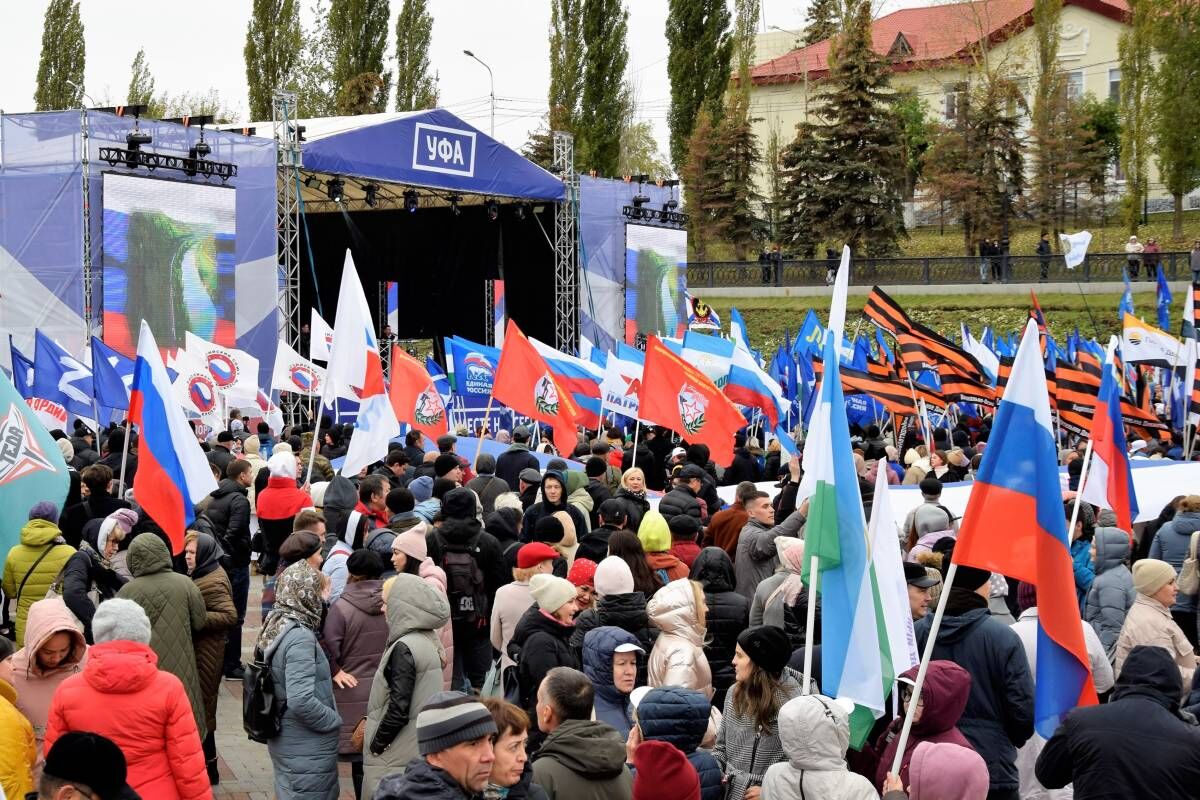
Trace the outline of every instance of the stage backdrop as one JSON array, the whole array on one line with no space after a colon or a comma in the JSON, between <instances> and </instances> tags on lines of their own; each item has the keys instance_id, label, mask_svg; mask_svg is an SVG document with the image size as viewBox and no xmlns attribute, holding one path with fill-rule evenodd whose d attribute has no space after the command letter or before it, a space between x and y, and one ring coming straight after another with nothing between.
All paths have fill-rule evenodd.
<instances>
[{"instance_id":1,"label":"stage backdrop","mask_svg":"<svg viewBox=\"0 0 1200 800\"><path fill-rule=\"evenodd\" d=\"M654 334L676 337L682 336L687 327L686 290L687 236L683 230L628 223L626 227L625 265L625 342L633 345L638 334Z\"/></svg>"}]
</instances>

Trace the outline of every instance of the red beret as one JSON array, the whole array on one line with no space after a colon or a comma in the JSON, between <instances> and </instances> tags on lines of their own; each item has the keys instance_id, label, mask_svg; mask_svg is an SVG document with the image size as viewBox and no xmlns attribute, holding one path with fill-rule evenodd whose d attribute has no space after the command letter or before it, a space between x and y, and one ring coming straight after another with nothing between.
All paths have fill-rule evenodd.
<instances>
[{"instance_id":1,"label":"red beret","mask_svg":"<svg viewBox=\"0 0 1200 800\"><path fill-rule=\"evenodd\" d=\"M548 545L542 542L531 542L520 547L517 554L517 567L523 569L531 568L546 560L551 560L559 557L558 552Z\"/></svg>"}]
</instances>

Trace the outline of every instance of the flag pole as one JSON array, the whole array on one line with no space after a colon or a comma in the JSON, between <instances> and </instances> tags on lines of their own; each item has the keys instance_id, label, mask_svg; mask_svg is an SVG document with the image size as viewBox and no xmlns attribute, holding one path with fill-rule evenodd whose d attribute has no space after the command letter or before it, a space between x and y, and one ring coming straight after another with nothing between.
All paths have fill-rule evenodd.
<instances>
[{"instance_id":1,"label":"flag pole","mask_svg":"<svg viewBox=\"0 0 1200 800\"><path fill-rule=\"evenodd\" d=\"M304 485L309 485L312 473L320 435L320 424L318 419L313 428L313 437ZM322 392L320 404L320 410L323 412L328 389L328 381Z\"/></svg>"},{"instance_id":2,"label":"flag pole","mask_svg":"<svg viewBox=\"0 0 1200 800\"><path fill-rule=\"evenodd\" d=\"M634 435L631 459L631 465L636 467L636 453L639 435L640 433L640 419L636 421L635 430L635 435Z\"/></svg>"},{"instance_id":3,"label":"flag pole","mask_svg":"<svg viewBox=\"0 0 1200 800\"><path fill-rule=\"evenodd\" d=\"M1087 479L1088 469L1093 453L1093 441L1089 435L1084 453L1079 483L1074 500L1069 528L1067 532L1069 540L1073 537L1078 518L1079 509L1084 485Z\"/></svg>"},{"instance_id":4,"label":"flag pole","mask_svg":"<svg viewBox=\"0 0 1200 800\"><path fill-rule=\"evenodd\" d=\"M597 428L596 439L599 440L601 436L604 426L604 409L605 393L601 390L601 403L598 418L598 424Z\"/></svg>"},{"instance_id":5,"label":"flag pole","mask_svg":"<svg viewBox=\"0 0 1200 800\"><path fill-rule=\"evenodd\" d=\"M127 410L125 422L125 434L121 462L119 480L119 484L121 495L120 499L124 499L124 494L127 488L125 483L127 460L129 451L131 431L130 423Z\"/></svg>"},{"instance_id":6,"label":"flag pole","mask_svg":"<svg viewBox=\"0 0 1200 800\"><path fill-rule=\"evenodd\" d=\"M482 424L478 438L476 452L472 464L472 472L476 471L479 457L482 449L483 433L487 430L488 422L492 408L494 399L493 395L489 394L489 398Z\"/></svg>"},{"instance_id":7,"label":"flag pole","mask_svg":"<svg viewBox=\"0 0 1200 800\"><path fill-rule=\"evenodd\" d=\"M889 770L893 774L899 774L900 766L913 723L913 712L917 708L931 658L957 569L957 564L952 561L947 572L939 600L921 659L912 694L910 698L897 744L897 749Z\"/></svg>"},{"instance_id":8,"label":"flag pole","mask_svg":"<svg viewBox=\"0 0 1200 800\"><path fill-rule=\"evenodd\" d=\"M810 679L812 667L815 627L815 619L817 596L819 581L819 559L818 555L811 555L810 560L810 584L808 588L808 602L806 616L806 627L805 652L803 665L804 675L804 681L802 689L802 695L810 695Z\"/></svg>"}]
</instances>

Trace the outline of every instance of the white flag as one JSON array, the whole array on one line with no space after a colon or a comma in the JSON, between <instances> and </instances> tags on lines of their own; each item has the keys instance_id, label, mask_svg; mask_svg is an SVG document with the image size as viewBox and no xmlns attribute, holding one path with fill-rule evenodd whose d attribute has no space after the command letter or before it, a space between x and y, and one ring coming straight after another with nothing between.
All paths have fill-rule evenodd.
<instances>
[{"instance_id":1,"label":"white flag","mask_svg":"<svg viewBox=\"0 0 1200 800\"><path fill-rule=\"evenodd\" d=\"M259 389L258 382L259 360L242 350L223 347L203 339L188 331L185 334L185 350L207 366L218 389L233 403L254 403Z\"/></svg>"},{"instance_id":2,"label":"white flag","mask_svg":"<svg viewBox=\"0 0 1200 800\"><path fill-rule=\"evenodd\" d=\"M310 347L309 358L329 362L333 336L333 330L323 319L316 309L312 309L311 313L310 334Z\"/></svg>"},{"instance_id":3,"label":"white flag","mask_svg":"<svg viewBox=\"0 0 1200 800\"><path fill-rule=\"evenodd\" d=\"M171 386L179 403L190 416L197 417L207 426L217 431L226 430L225 417L222 400L222 393L207 365L197 354L180 348L173 358L168 359L166 366L178 373Z\"/></svg>"},{"instance_id":4,"label":"white flag","mask_svg":"<svg viewBox=\"0 0 1200 800\"><path fill-rule=\"evenodd\" d=\"M1072 234L1059 234L1060 240L1064 249L1064 261L1067 269L1073 269L1084 261L1093 235L1087 230Z\"/></svg>"},{"instance_id":5,"label":"white flag","mask_svg":"<svg viewBox=\"0 0 1200 800\"><path fill-rule=\"evenodd\" d=\"M279 341L272 377L271 389L309 396L320 397L325 385L326 370L301 356L285 342Z\"/></svg>"}]
</instances>

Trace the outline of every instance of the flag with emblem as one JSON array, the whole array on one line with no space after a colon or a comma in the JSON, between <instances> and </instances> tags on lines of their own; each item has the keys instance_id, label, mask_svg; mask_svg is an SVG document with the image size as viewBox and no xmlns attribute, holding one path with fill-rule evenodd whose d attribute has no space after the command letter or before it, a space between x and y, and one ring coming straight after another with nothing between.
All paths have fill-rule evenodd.
<instances>
[{"instance_id":1,"label":"flag with emblem","mask_svg":"<svg viewBox=\"0 0 1200 800\"><path fill-rule=\"evenodd\" d=\"M326 370L309 360L304 358L284 341L279 341L273 369L271 389L306 396L321 397L326 381Z\"/></svg>"},{"instance_id":2,"label":"flag with emblem","mask_svg":"<svg viewBox=\"0 0 1200 800\"><path fill-rule=\"evenodd\" d=\"M442 397L424 366L398 346L392 346L392 354L389 399L397 419L410 425L432 440L449 433L448 413Z\"/></svg>"},{"instance_id":3,"label":"flag with emblem","mask_svg":"<svg viewBox=\"0 0 1200 800\"><path fill-rule=\"evenodd\" d=\"M20 531L28 519L28 511L35 503L45 500L61 507L66 498L69 485L68 468L55 442L8 378L0 371L0 552L7 553L18 541Z\"/></svg>"},{"instance_id":4,"label":"flag with emblem","mask_svg":"<svg viewBox=\"0 0 1200 800\"><path fill-rule=\"evenodd\" d=\"M504 338L504 344L495 373L493 388L493 398L516 412L553 427L555 448L566 457L572 454L578 442L576 426L582 412L570 393L560 384L539 352L513 321L509 318Z\"/></svg>"}]
</instances>

